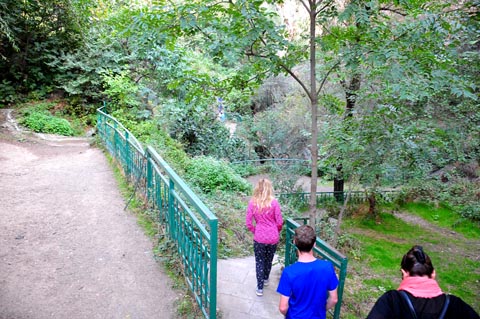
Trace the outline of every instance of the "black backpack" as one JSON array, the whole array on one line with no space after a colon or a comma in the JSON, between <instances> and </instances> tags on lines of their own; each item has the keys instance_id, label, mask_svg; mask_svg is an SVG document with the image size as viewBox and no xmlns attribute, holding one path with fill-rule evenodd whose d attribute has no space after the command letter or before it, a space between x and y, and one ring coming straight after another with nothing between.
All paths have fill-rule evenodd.
<instances>
[{"instance_id":1,"label":"black backpack","mask_svg":"<svg viewBox=\"0 0 480 319\"><path fill-rule=\"evenodd\" d=\"M411 312L412 317L415 319L417 319L417 316L414 308L408 295L405 291L401 290L400 289L400 293L407 303ZM446 298L440 315L438 319L443 319L446 313L447 309L449 305L450 299L448 294L446 294Z\"/></svg>"}]
</instances>

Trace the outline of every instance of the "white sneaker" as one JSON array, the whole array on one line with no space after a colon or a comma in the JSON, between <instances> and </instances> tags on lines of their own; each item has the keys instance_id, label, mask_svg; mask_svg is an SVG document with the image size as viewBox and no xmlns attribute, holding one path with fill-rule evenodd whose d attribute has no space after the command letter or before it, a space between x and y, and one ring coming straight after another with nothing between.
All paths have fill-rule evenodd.
<instances>
[{"instance_id":1,"label":"white sneaker","mask_svg":"<svg viewBox=\"0 0 480 319\"><path fill-rule=\"evenodd\" d=\"M261 289L256 289L256 295L259 296L263 296L263 290Z\"/></svg>"},{"instance_id":2,"label":"white sneaker","mask_svg":"<svg viewBox=\"0 0 480 319\"><path fill-rule=\"evenodd\" d=\"M269 285L269 281L270 280L266 279L264 281L264 286L268 286Z\"/></svg>"}]
</instances>

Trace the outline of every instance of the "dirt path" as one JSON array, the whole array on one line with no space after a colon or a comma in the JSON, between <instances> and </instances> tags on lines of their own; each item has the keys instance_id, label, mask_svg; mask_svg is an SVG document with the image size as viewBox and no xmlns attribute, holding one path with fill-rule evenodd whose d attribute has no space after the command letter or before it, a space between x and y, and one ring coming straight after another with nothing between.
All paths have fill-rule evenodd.
<instances>
[{"instance_id":1,"label":"dirt path","mask_svg":"<svg viewBox=\"0 0 480 319\"><path fill-rule=\"evenodd\" d=\"M172 283L158 264L154 261L151 242L136 223L136 218L124 210L125 203L120 194L111 169L101 151L89 145L89 140L81 138L64 138L53 136L39 136L20 131L9 110L0 110L0 319L87 318L174 318L176 293L171 290Z\"/></svg>"}]
</instances>

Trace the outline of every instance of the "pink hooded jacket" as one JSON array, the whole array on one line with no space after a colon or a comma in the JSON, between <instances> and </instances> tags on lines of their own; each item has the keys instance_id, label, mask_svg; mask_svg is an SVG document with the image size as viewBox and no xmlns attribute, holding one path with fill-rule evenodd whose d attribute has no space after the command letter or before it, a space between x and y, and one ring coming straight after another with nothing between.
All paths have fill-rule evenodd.
<instances>
[{"instance_id":1,"label":"pink hooded jacket","mask_svg":"<svg viewBox=\"0 0 480 319\"><path fill-rule=\"evenodd\" d=\"M282 228L283 222L280 206L277 200L273 199L270 207L266 207L260 212L252 200L250 200L247 208L246 219L246 226L254 235L254 241L264 244L277 244L279 241L279 234Z\"/></svg>"}]
</instances>

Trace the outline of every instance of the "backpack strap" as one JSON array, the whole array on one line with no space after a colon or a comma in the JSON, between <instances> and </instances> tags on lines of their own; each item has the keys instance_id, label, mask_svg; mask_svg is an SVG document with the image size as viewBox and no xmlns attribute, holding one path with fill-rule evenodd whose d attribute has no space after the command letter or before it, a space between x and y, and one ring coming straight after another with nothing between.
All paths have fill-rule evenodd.
<instances>
[{"instance_id":1,"label":"backpack strap","mask_svg":"<svg viewBox=\"0 0 480 319\"><path fill-rule=\"evenodd\" d=\"M403 290L399 290L399 292L406 302L410 310L411 314L413 318L413 319L417 319L417 316L413 306L409 297L408 298L408 294Z\"/></svg>"},{"instance_id":2,"label":"backpack strap","mask_svg":"<svg viewBox=\"0 0 480 319\"><path fill-rule=\"evenodd\" d=\"M446 313L447 309L449 305L450 299L448 294L445 294L446 298L443 306L442 311L440 315L439 319L443 319Z\"/></svg>"},{"instance_id":3,"label":"backpack strap","mask_svg":"<svg viewBox=\"0 0 480 319\"><path fill-rule=\"evenodd\" d=\"M402 290L399 291L399 292L402 296L406 302L411 312L411 314L414 319L417 319L417 316L412 303L406 292ZM445 316L449 305L450 300L450 296L448 294L444 295L446 296L444 304L440 315L438 319L444 319Z\"/></svg>"}]
</instances>

